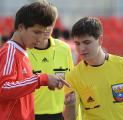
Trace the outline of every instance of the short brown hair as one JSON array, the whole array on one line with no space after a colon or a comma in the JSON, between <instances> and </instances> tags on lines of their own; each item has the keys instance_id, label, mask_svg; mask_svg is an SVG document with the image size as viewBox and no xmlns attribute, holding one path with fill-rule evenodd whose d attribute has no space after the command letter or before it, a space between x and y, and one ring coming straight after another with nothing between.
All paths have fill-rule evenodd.
<instances>
[{"instance_id":1,"label":"short brown hair","mask_svg":"<svg viewBox=\"0 0 123 120\"><path fill-rule=\"evenodd\" d=\"M72 30L72 37L86 35L92 36L96 39L98 39L100 35L101 36L103 33L103 28L101 23L99 19L97 18L89 17L85 17L81 19L74 24Z\"/></svg>"},{"instance_id":2,"label":"short brown hair","mask_svg":"<svg viewBox=\"0 0 123 120\"><path fill-rule=\"evenodd\" d=\"M51 3L44 0L41 2L35 2L28 5L26 5L20 8L16 14L15 23L15 30L19 29L18 28L18 25L21 24L23 24L25 27L26 28L34 26L36 24L38 24L45 27L49 26L53 24L57 17L57 8L52 4Z\"/></svg>"}]
</instances>

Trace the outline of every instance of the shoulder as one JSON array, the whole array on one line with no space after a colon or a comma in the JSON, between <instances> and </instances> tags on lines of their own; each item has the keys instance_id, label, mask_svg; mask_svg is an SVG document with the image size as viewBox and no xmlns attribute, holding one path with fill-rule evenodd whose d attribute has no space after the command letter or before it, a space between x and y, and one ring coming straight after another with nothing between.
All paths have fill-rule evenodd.
<instances>
[{"instance_id":1,"label":"shoulder","mask_svg":"<svg viewBox=\"0 0 123 120\"><path fill-rule=\"evenodd\" d=\"M70 46L66 43L63 41L59 39L54 39L54 41L57 48L57 46L65 49L70 49Z\"/></svg>"},{"instance_id":2,"label":"shoulder","mask_svg":"<svg viewBox=\"0 0 123 120\"><path fill-rule=\"evenodd\" d=\"M70 72L69 70L69 75L74 76L72 75L77 76L79 74L80 74L81 69L85 68L84 67L84 64L82 60L81 62L74 66L72 70Z\"/></svg>"},{"instance_id":3,"label":"shoulder","mask_svg":"<svg viewBox=\"0 0 123 120\"><path fill-rule=\"evenodd\" d=\"M72 69L71 71L67 72L67 75L66 73L65 77L67 81L72 87L72 88L77 89L78 89L78 83L79 83L81 79L80 80L81 76L81 72L80 68L83 67L80 65L82 65L81 61L80 64L79 64Z\"/></svg>"},{"instance_id":4,"label":"shoulder","mask_svg":"<svg viewBox=\"0 0 123 120\"><path fill-rule=\"evenodd\" d=\"M110 65L117 67L119 70L120 68L122 72L123 66L123 57L114 55L111 55L110 53L109 57Z\"/></svg>"},{"instance_id":5,"label":"shoulder","mask_svg":"<svg viewBox=\"0 0 123 120\"><path fill-rule=\"evenodd\" d=\"M5 44L0 50L0 56L4 57L3 56L13 57L15 53L16 49L12 44L6 43Z\"/></svg>"},{"instance_id":6,"label":"shoulder","mask_svg":"<svg viewBox=\"0 0 123 120\"><path fill-rule=\"evenodd\" d=\"M115 55L109 54L109 59L111 62L118 63L122 63L123 65L123 57Z\"/></svg>"}]
</instances>

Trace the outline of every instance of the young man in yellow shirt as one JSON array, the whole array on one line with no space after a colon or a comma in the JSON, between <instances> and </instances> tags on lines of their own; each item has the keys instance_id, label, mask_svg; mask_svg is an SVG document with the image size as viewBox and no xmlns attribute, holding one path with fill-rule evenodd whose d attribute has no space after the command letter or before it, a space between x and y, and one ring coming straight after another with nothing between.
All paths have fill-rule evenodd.
<instances>
[{"instance_id":1,"label":"young man in yellow shirt","mask_svg":"<svg viewBox=\"0 0 123 120\"><path fill-rule=\"evenodd\" d=\"M53 37L50 37L58 14L57 12L57 8L53 5L50 3L51 4L51 8L54 14L54 21L52 25L45 27L46 26L42 26L42 35L40 36L40 40L34 49L29 49L28 52L29 58L32 65L34 75L36 73L43 73L54 74L63 78L65 78L65 74L73 68L73 62L72 58L71 51L68 45L62 41L58 39L54 39ZM35 97L34 102L35 100L35 119L38 120L64 120L62 113L63 112L64 102L64 90L62 89L55 89L55 90L51 92L48 88L49 87L41 87L40 89L35 91L34 95ZM42 24L46 25L44 24L48 21L42 21ZM43 103L42 101L43 98Z\"/></svg>"},{"instance_id":2,"label":"young man in yellow shirt","mask_svg":"<svg viewBox=\"0 0 123 120\"><path fill-rule=\"evenodd\" d=\"M66 75L66 80L71 84L72 88L70 89L65 89L66 93L65 106L64 114L65 120L75 120L76 116L75 101L75 94L71 91L75 90L79 96L81 100L82 120L122 120L123 118L123 58L118 56L112 55L103 50L102 46L103 36L103 28L101 23L99 19L90 17L85 17L81 19L76 23L75 23L72 29L72 36L73 38L78 51L81 54L82 58L81 62L71 71Z\"/></svg>"}]
</instances>

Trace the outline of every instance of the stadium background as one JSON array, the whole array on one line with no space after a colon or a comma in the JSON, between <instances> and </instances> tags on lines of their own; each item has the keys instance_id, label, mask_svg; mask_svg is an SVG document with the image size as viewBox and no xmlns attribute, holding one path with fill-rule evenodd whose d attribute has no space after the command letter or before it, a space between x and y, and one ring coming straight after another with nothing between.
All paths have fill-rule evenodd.
<instances>
[{"instance_id":1,"label":"stadium background","mask_svg":"<svg viewBox=\"0 0 123 120\"><path fill-rule=\"evenodd\" d=\"M108 52L122 56L123 56L123 0L49 0L57 6L59 13L59 18L56 24L56 28L58 28L62 31L66 30L64 29L71 30L72 25L80 18L86 16L92 16L99 17L102 22L104 26L104 43L103 43L105 48ZM36 1L37 0L0 0L0 36L8 36L13 30L14 15L19 8L26 3L28 3Z\"/></svg>"}]
</instances>

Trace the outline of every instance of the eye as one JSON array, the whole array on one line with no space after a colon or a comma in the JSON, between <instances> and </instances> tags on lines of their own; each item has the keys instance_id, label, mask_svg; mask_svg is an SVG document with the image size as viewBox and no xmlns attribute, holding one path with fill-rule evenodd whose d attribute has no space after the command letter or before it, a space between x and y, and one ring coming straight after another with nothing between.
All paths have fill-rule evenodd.
<instances>
[{"instance_id":1,"label":"eye","mask_svg":"<svg viewBox=\"0 0 123 120\"><path fill-rule=\"evenodd\" d=\"M87 40L83 42L83 43L87 45L91 43L91 41Z\"/></svg>"},{"instance_id":2,"label":"eye","mask_svg":"<svg viewBox=\"0 0 123 120\"><path fill-rule=\"evenodd\" d=\"M80 42L75 41L75 43L74 41L75 45L80 45Z\"/></svg>"},{"instance_id":3,"label":"eye","mask_svg":"<svg viewBox=\"0 0 123 120\"><path fill-rule=\"evenodd\" d=\"M41 34L43 32L37 31L32 31L36 34Z\"/></svg>"}]
</instances>

